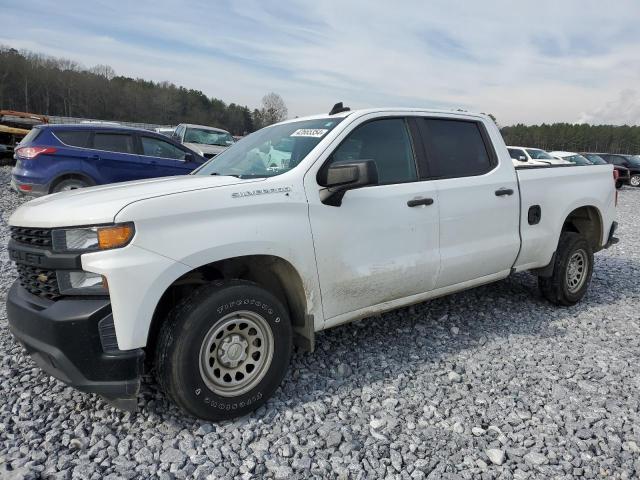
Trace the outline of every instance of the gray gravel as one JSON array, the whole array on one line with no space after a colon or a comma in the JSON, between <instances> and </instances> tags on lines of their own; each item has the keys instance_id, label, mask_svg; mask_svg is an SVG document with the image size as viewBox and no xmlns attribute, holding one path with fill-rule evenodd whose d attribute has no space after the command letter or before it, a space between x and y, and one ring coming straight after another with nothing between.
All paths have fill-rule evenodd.
<instances>
[{"instance_id":1,"label":"gray gravel","mask_svg":"<svg viewBox=\"0 0 640 480\"><path fill-rule=\"evenodd\" d=\"M230 423L212 424L185 418L166 400L151 381L145 383L137 415L117 411L95 396L82 394L41 373L7 332L5 306L0 304L0 375L2 398L0 405L0 478L222 478L485 478L637 478L640 474L640 317L640 189L625 188L620 194L620 245L598 254L592 285L584 301L573 308L555 308L540 298L533 278L522 273L499 283L397 311L319 334L316 354L296 354L282 388L268 404L251 415ZM8 215L24 200L7 189L9 168L0 168L0 303L15 275L6 253Z\"/></svg>"}]
</instances>

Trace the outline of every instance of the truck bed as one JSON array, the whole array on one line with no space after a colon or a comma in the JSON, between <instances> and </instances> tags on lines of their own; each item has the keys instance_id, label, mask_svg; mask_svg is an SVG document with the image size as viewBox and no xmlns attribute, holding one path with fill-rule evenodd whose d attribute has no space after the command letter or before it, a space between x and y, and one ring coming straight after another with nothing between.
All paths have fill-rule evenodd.
<instances>
[{"instance_id":1,"label":"truck bed","mask_svg":"<svg viewBox=\"0 0 640 480\"><path fill-rule=\"evenodd\" d=\"M517 271L543 267L550 262L558 242L559 235L563 222L572 211L585 205L593 205L600 210L601 237L599 245L603 246L607 240L609 228L615 217L615 190L613 186L613 167L609 165L550 165L546 166L515 167L520 191L521 213L520 223L521 239L521 249L514 266ZM537 205L541 210L540 222L532 225L529 221L529 209Z\"/></svg>"}]
</instances>

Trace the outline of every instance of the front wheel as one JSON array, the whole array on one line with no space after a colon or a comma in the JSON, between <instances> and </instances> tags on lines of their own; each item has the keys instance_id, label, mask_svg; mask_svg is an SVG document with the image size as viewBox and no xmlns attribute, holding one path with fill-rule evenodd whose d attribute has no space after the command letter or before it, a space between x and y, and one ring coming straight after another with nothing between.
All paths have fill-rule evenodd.
<instances>
[{"instance_id":1,"label":"front wheel","mask_svg":"<svg viewBox=\"0 0 640 480\"><path fill-rule=\"evenodd\" d=\"M631 176L630 181L630 185L636 187L640 187L640 174L635 174Z\"/></svg>"},{"instance_id":2,"label":"front wheel","mask_svg":"<svg viewBox=\"0 0 640 480\"><path fill-rule=\"evenodd\" d=\"M274 392L280 384L287 370L291 354L292 331L288 313L275 296L253 283L235 280L228 282L219 282L201 287L177 306L161 327L155 361L157 379L166 394L186 413L208 420L225 420L244 415L262 405Z\"/></svg>"},{"instance_id":3,"label":"front wheel","mask_svg":"<svg viewBox=\"0 0 640 480\"><path fill-rule=\"evenodd\" d=\"M583 297L587 290L591 279L593 267L593 254L591 246L585 237L579 233L569 232L562 232L559 242L554 262L554 267L552 277L538 277L538 284L541 292L545 298L554 304L568 306L575 304Z\"/></svg>"}]
</instances>

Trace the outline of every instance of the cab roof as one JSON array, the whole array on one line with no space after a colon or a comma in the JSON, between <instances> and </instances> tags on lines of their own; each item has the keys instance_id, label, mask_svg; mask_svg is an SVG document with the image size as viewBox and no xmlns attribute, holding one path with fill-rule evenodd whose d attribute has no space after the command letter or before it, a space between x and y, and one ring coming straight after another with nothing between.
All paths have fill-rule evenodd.
<instances>
[{"instance_id":1,"label":"cab roof","mask_svg":"<svg viewBox=\"0 0 640 480\"><path fill-rule=\"evenodd\" d=\"M374 113L422 113L434 115L440 114L449 116L452 115L467 118L471 117L479 119L488 119L488 115L464 111L420 108L394 107L383 107L381 108L376 108L360 109L344 111L331 115L328 113L293 118L278 123L283 124L300 121L322 119L353 117L358 117Z\"/></svg>"}]
</instances>

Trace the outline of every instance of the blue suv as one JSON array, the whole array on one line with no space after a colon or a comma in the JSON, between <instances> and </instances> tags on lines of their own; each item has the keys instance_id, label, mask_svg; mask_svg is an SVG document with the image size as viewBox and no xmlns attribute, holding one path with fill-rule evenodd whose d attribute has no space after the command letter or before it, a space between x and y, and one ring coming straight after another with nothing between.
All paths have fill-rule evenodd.
<instances>
[{"instance_id":1,"label":"blue suv","mask_svg":"<svg viewBox=\"0 0 640 480\"><path fill-rule=\"evenodd\" d=\"M12 185L17 191L36 196L90 186L148 178L188 174L207 160L206 159L163 135L145 130L116 126L80 124L76 125L43 125L34 127L15 149L16 166L12 169Z\"/></svg>"}]
</instances>

